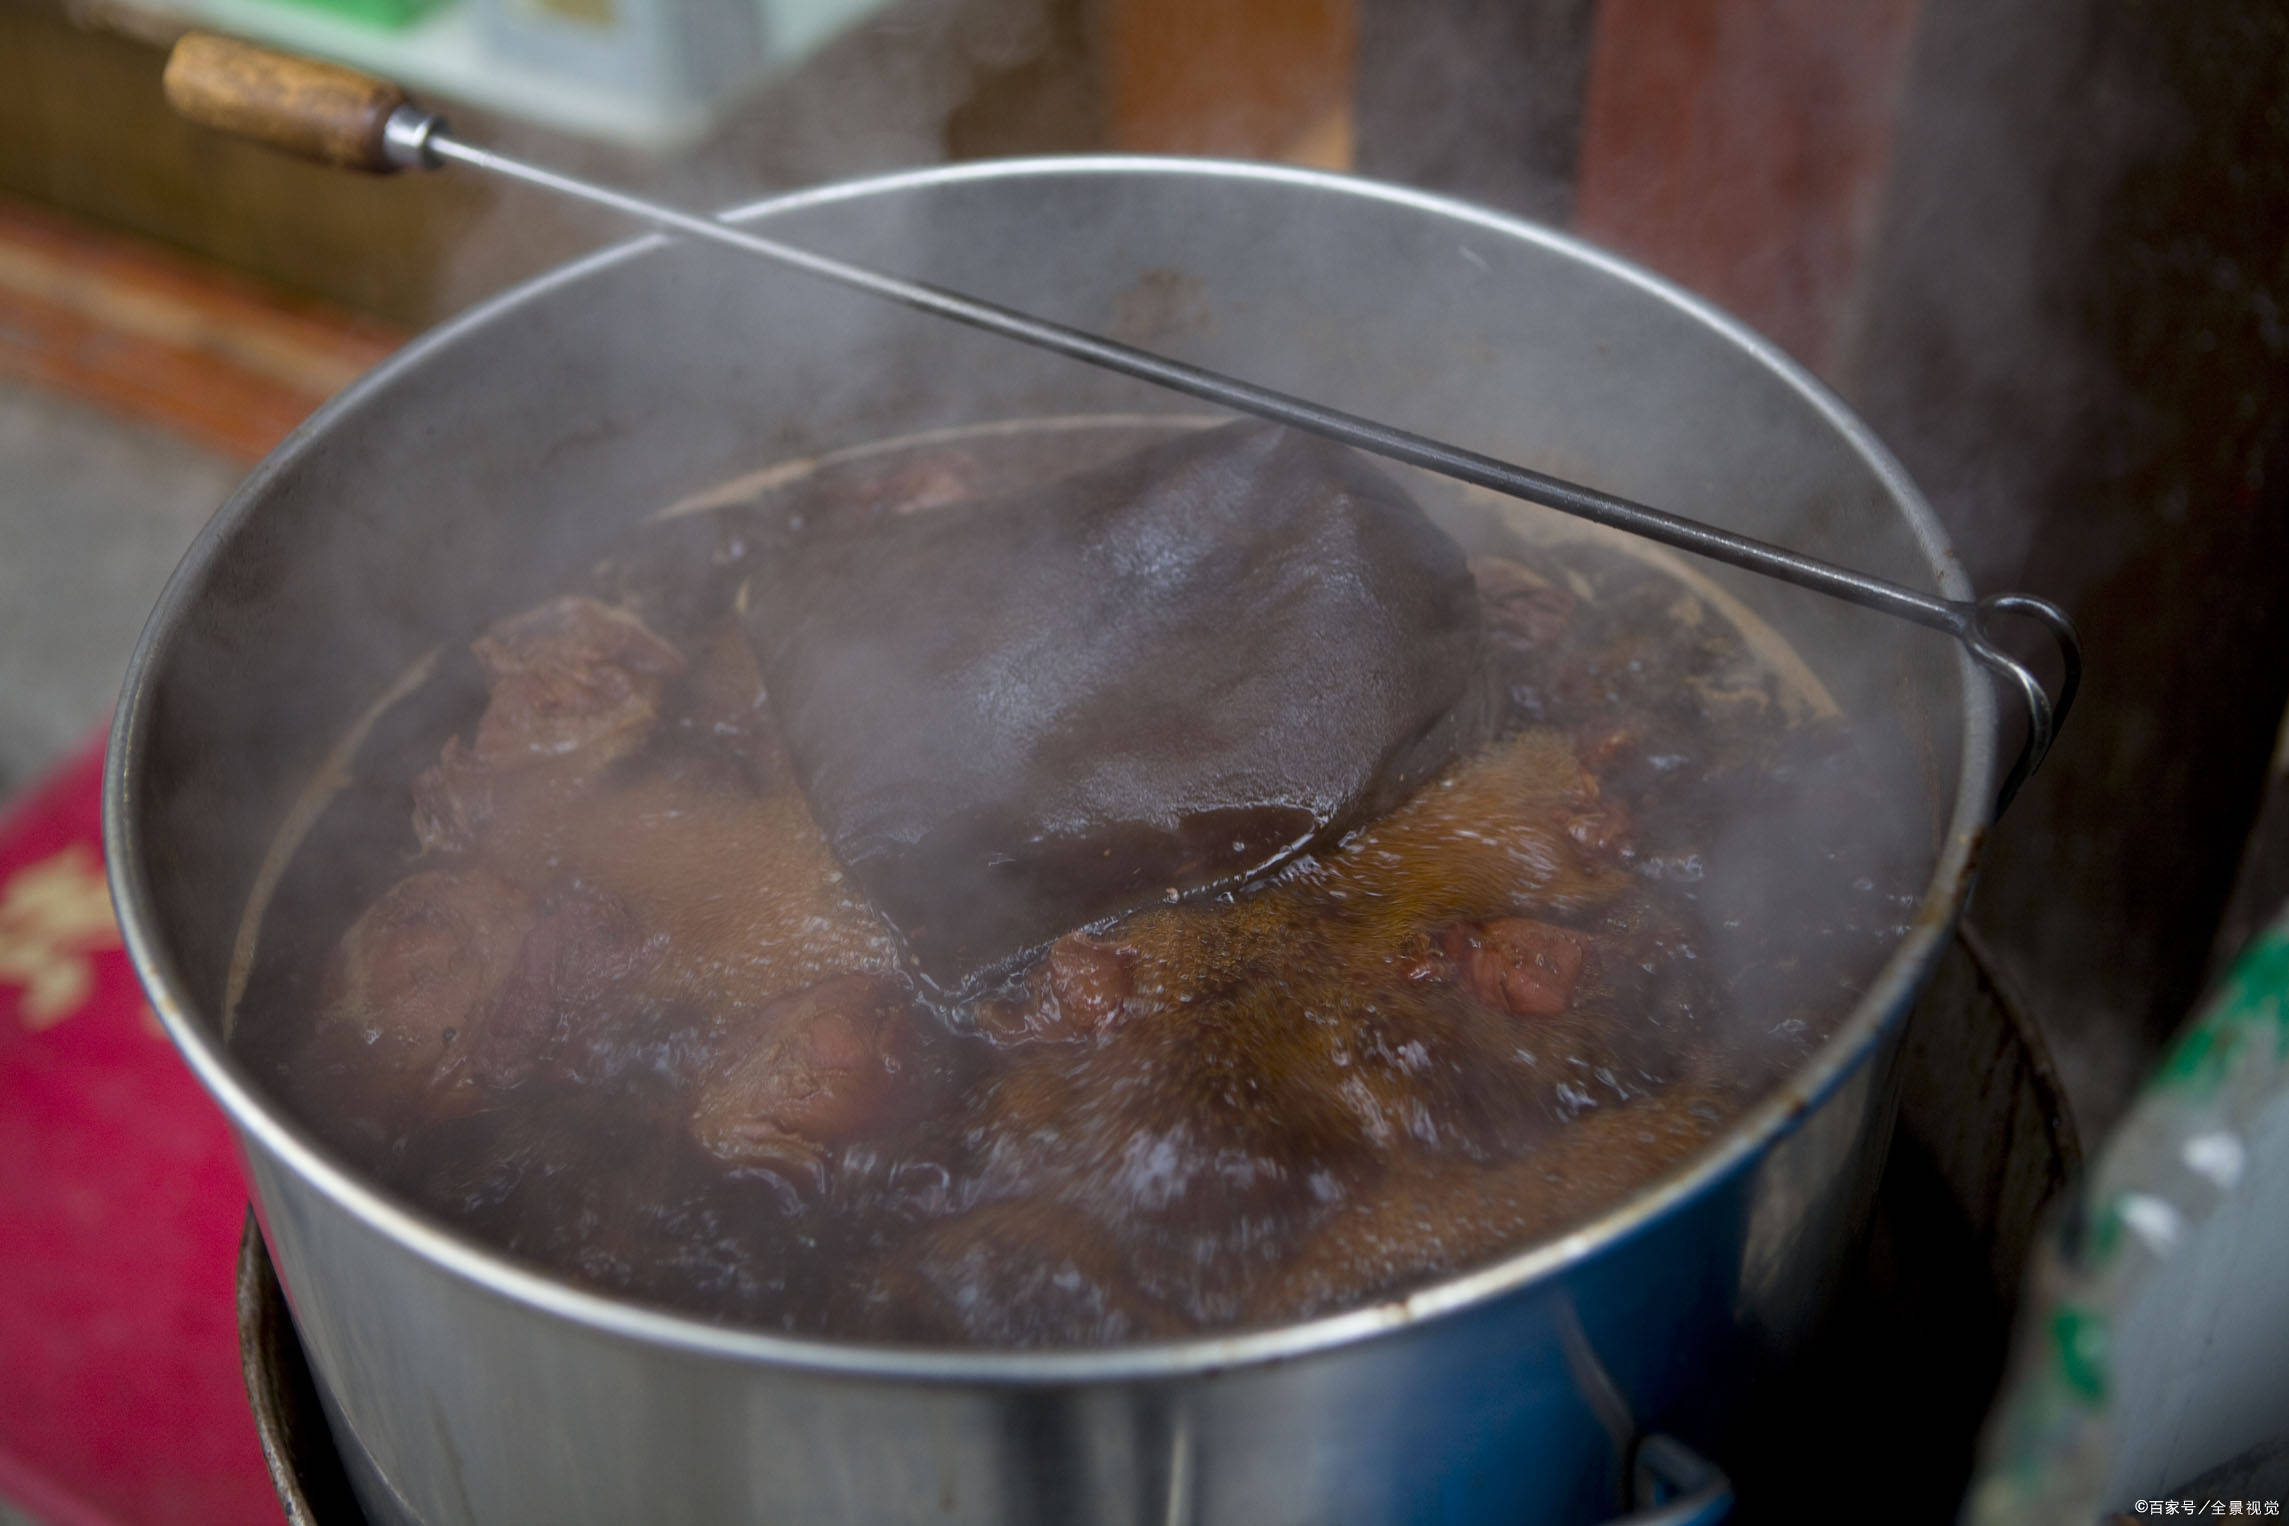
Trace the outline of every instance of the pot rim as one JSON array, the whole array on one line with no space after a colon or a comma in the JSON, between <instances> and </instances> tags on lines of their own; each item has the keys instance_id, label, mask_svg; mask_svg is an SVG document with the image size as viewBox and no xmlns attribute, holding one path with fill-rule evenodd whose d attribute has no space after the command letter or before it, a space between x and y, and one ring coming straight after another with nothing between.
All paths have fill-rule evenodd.
<instances>
[{"instance_id":1,"label":"pot rim","mask_svg":"<svg viewBox=\"0 0 2289 1526\"><path fill-rule=\"evenodd\" d=\"M604 1335L691 1354L848 1376L965 1384L1016 1385L1174 1378L1313 1355L1459 1312L1564 1273L1699 1194L1794 1130L1868 1055L1887 1028L1904 1014L1969 888L1993 793L1996 750L1994 697L1960 646L1955 655L1965 720L1955 801L1934 869L1905 936L1829 1039L1707 1149L1571 1231L1489 1264L1368 1306L1292 1324L1118 1347L1011 1351L864 1344L730 1327L592 1292L513 1260L372 1185L272 1103L195 1008L158 928L137 808L157 671L232 540L284 468L378 388L512 308L672 242L653 232L557 266L426 331L317 410L250 473L198 536L162 592L133 653L109 739L103 787L104 856L124 946L163 1025L199 1079L229 1115L245 1147L259 1147L353 1218L440 1269L510 1301ZM1421 190L1321 171L1240 161L1133 155L1079 155L1000 160L910 170L829 184L741 205L722 214L740 220L951 183L1065 176L1174 176L1294 187L1402 207L1567 255L1700 321L1763 365L1836 429L1886 490L1948 598L1967 599L1973 590L1936 517L1901 465L1826 386L1740 321L1645 269L1552 228Z\"/></svg>"}]
</instances>

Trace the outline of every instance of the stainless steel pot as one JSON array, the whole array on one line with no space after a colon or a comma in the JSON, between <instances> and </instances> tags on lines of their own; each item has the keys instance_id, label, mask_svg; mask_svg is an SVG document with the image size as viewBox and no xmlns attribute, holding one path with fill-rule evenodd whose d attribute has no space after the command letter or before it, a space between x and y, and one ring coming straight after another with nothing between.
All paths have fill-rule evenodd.
<instances>
[{"instance_id":1,"label":"stainless steel pot","mask_svg":"<svg viewBox=\"0 0 2289 1526\"><path fill-rule=\"evenodd\" d=\"M786 1519L1155 1522L1584 1521L1613 1512L1639 1435L1664 1426L1695 1437L1718 1402L1782 1360L1820 1311L1882 1166L1899 1023L1961 901L1996 780L1990 694L1953 642L1810 596L1716 573L1811 658L1849 711L1897 718L1925 786L1899 808L1929 838L1929 884L1913 929L1826 1046L1706 1155L1569 1236L1391 1303L1287 1328L1089 1353L911 1351L778 1338L620 1304L535 1274L382 1195L326 1151L249 1079L218 1033L238 922L288 806L356 713L418 654L544 592L642 513L761 463L895 433L1027 413L1173 408L1150 390L722 255L651 238L560 269L424 337L324 409L257 470L204 533L164 594L132 666L109 757L106 841L124 936L162 1020L240 1133L263 1227L368 1513L386 1522ZM837 186L749 208L774 234L1042 312L1961 598L1969 592L1932 515L1900 468L1838 402L1766 343L1678 290L1557 233L1441 199L1314 173L1196 162L1081 158L965 166Z\"/></svg>"}]
</instances>

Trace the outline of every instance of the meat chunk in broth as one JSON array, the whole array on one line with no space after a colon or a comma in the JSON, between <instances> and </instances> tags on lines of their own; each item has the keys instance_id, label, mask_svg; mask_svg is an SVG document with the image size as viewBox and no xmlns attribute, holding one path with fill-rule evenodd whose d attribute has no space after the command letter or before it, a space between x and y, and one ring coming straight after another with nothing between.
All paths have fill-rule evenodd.
<instances>
[{"instance_id":1,"label":"meat chunk in broth","mask_svg":"<svg viewBox=\"0 0 2289 1526\"><path fill-rule=\"evenodd\" d=\"M639 747L659 720L660 684L684 669L683 656L634 617L587 598L567 595L498 624L472 646L490 681L491 699L470 749L477 764L493 766L579 754L598 767Z\"/></svg>"},{"instance_id":2,"label":"meat chunk in broth","mask_svg":"<svg viewBox=\"0 0 2289 1526\"><path fill-rule=\"evenodd\" d=\"M1460 985L1480 1001L1522 1016L1556 1016L1566 1010L1581 972L1586 939L1573 930L1523 917L1499 917L1482 923L1456 924L1440 940L1441 949L1454 964Z\"/></svg>"},{"instance_id":3,"label":"meat chunk in broth","mask_svg":"<svg viewBox=\"0 0 2289 1526\"><path fill-rule=\"evenodd\" d=\"M1093 957L1118 957L1124 1001L1081 1050L1032 1049L986 1091L973 1135L988 1193L1048 1193L1120 1240L1133 1276L1196 1321L1227 1321L1256 1262L1272 1257L1403 1156L1484 1158L1530 1146L1564 1117L1559 1051L1598 1052L1597 1022L1544 1024L1523 1044L1518 1013L1558 1018L1558 964L1569 999L1592 937L1521 917L1452 924L1472 909L1582 915L1626 894L1631 878L1581 850L1558 821L1585 793L1580 769L1563 737L1528 734L1486 750L1326 857L1303 860L1269 887L1232 905L1178 906L1141 914L1090 943ZM1468 928L1473 950L1532 1000L1508 998L1501 974L1407 979L1424 927Z\"/></svg>"},{"instance_id":4,"label":"meat chunk in broth","mask_svg":"<svg viewBox=\"0 0 2289 1526\"><path fill-rule=\"evenodd\" d=\"M644 933L622 902L596 891L572 884L548 897L525 935L511 973L496 994L477 1037L471 1065L474 1079L491 1090L517 1086L560 1050L578 1024L610 1023L612 997L655 964L667 939Z\"/></svg>"},{"instance_id":5,"label":"meat chunk in broth","mask_svg":"<svg viewBox=\"0 0 2289 1526\"><path fill-rule=\"evenodd\" d=\"M721 1056L700 1081L692 1121L693 1136L711 1155L729 1165L786 1164L814 1160L826 1147L889 1131L901 1113L912 1109L917 1074L910 1061L913 1014L909 1000L895 984L878 978L846 975L773 1002L729 1036Z\"/></svg>"},{"instance_id":6,"label":"meat chunk in broth","mask_svg":"<svg viewBox=\"0 0 2289 1526\"><path fill-rule=\"evenodd\" d=\"M1039 1040L1076 1041L1097 1038L1122 1014L1135 992L1136 949L1082 931L1062 936L1047 950L1014 999L987 1000L976 1007L978 1030L997 1044L1006 1046Z\"/></svg>"},{"instance_id":7,"label":"meat chunk in broth","mask_svg":"<svg viewBox=\"0 0 2289 1526\"><path fill-rule=\"evenodd\" d=\"M425 850L465 847L481 832L502 781L533 771L540 778L524 782L524 794L567 794L645 744L658 726L662 686L686 666L680 654L632 615L583 596L565 596L496 624L471 646L486 676L490 696L470 743L448 738L438 764L415 782L415 831Z\"/></svg>"},{"instance_id":8,"label":"meat chunk in broth","mask_svg":"<svg viewBox=\"0 0 2289 1526\"><path fill-rule=\"evenodd\" d=\"M740 769L703 752L643 760L634 755L658 730L661 685L683 669L682 658L631 613L569 597L495 627L480 642L491 687L473 748L448 740L440 763L416 785L416 827L425 847L473 859L530 898L548 898L569 886L619 907L649 942L643 984L657 996L752 1007L837 974L892 968L897 960L886 930L831 857L800 795L758 792L771 782L769 766ZM713 735L741 727L743 744L767 725L736 707L739 660L721 655L702 668L691 699ZM742 747L743 758L769 758L775 741ZM553 710L535 704L536 684L564 701ZM529 746L482 745L486 736L528 738Z\"/></svg>"},{"instance_id":9,"label":"meat chunk in broth","mask_svg":"<svg viewBox=\"0 0 2289 1526\"><path fill-rule=\"evenodd\" d=\"M525 938L537 919L529 900L511 885L481 869L425 869L397 883L352 924L334 955L326 979L314 1041L329 1061L357 1063L370 1080L426 1098L447 1097L466 1102L475 1083L470 1063L480 1048L482 1031L519 961Z\"/></svg>"},{"instance_id":10,"label":"meat chunk in broth","mask_svg":"<svg viewBox=\"0 0 2289 1526\"><path fill-rule=\"evenodd\" d=\"M537 894L551 884L573 879L616 896L663 946L647 982L659 994L730 1007L753 1007L838 974L896 969L896 949L879 921L829 854L799 795L756 796L740 781L706 766L658 769L600 783L567 801L548 790L498 792L493 827L475 852L502 877Z\"/></svg>"}]
</instances>

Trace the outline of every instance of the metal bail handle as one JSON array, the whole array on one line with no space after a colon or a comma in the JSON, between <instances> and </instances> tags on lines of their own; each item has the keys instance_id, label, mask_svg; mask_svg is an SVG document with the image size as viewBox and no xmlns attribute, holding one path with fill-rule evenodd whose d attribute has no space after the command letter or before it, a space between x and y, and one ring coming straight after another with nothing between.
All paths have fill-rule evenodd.
<instances>
[{"instance_id":1,"label":"metal bail handle","mask_svg":"<svg viewBox=\"0 0 2289 1526\"><path fill-rule=\"evenodd\" d=\"M193 32L177 44L165 86L177 109L193 120L329 164L383 173L456 164L608 209L657 228L730 248L919 311L1346 445L1952 635L1982 664L2017 688L2028 714L2028 737L1995 806L1999 815L2048 751L2079 687L2080 648L2071 623L2058 607L2028 594L2007 593L1969 602L1948 599L1665 510L968 295L783 243L716 218L682 211L460 141L439 115L412 102L394 85L313 61L279 55L232 40ZM2030 615L2050 629L2067 666L2057 697L1989 638L1986 621L1998 612Z\"/></svg>"},{"instance_id":2,"label":"metal bail handle","mask_svg":"<svg viewBox=\"0 0 2289 1526\"><path fill-rule=\"evenodd\" d=\"M1554 1315L1561 1349L1579 1393L1612 1442L1615 1457L1624 1461L1617 1482L1629 1501L1630 1513L1607 1522L1607 1526L1715 1526L1729 1517L1734 1499L1729 1481L1718 1468L1673 1436L1640 1431L1631 1405L1592 1344L1571 1294L1562 1289L1555 1298Z\"/></svg>"},{"instance_id":3,"label":"metal bail handle","mask_svg":"<svg viewBox=\"0 0 2289 1526\"><path fill-rule=\"evenodd\" d=\"M1674 1438L1660 1433L1645 1436L1636 1446L1630 1471L1634 1507L1630 1514L1612 1519L1607 1526L1717 1526L1731 1516L1734 1498L1729 1480L1717 1467Z\"/></svg>"},{"instance_id":4,"label":"metal bail handle","mask_svg":"<svg viewBox=\"0 0 2289 1526\"><path fill-rule=\"evenodd\" d=\"M2036 596L2012 591L1971 601L1946 600L1654 508L1117 343L962 296L791 248L721 221L664 208L460 142L437 114L410 103L398 107L384 126L382 154L398 169L427 169L458 163L598 204L665 229L741 249L901 303L1217 403L1289 424L1385 457L1619 529L1952 635L2022 700L2029 724L2025 741L1998 795L1993 814L1999 817L2048 753L2080 687L2080 640L2063 609ZM2031 616L2052 635L2064 665L2064 678L2054 698L2031 671L1992 642L1987 625L1992 616L2004 613Z\"/></svg>"},{"instance_id":5,"label":"metal bail handle","mask_svg":"<svg viewBox=\"0 0 2289 1526\"><path fill-rule=\"evenodd\" d=\"M1960 607L1964 621L1956 633L1974 659L1990 670L2002 684L2015 690L2026 711L2028 731L2016 760L1999 793L1994 813L1999 818L2046 756L2068 714L2081 683L2082 659L2079 637L2069 617L2058 605L2031 595L2015 592L1990 595ZM2032 671L1995 644L1989 623L1998 613L2032 617L2052 637L2061 660L2062 676L2057 696L2051 695Z\"/></svg>"}]
</instances>

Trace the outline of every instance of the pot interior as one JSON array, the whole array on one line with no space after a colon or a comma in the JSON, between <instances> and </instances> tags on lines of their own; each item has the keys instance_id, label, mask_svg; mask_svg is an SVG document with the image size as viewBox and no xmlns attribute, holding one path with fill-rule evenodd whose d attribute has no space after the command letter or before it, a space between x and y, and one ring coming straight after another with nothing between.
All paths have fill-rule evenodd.
<instances>
[{"instance_id":1,"label":"pot interior","mask_svg":"<svg viewBox=\"0 0 2289 1526\"><path fill-rule=\"evenodd\" d=\"M298 801L363 714L426 655L555 590L662 504L693 504L762 464L810 458L895 436L1052 414L1179 414L1190 406L1145 387L706 250L646 241L561 271L431 335L344 396L260 469L208 532L168 592L131 682L134 748L125 800L137 846L130 906L217 1066L221 1023L251 955L248 914ZM1651 280L1558 237L1437 203L1306 175L1125 163L1021 166L875 182L762 208L775 234L1129 340L1917 586L1964 592L1930 516L1898 469L1843 411L1765 347ZM1900 820L1920 845L1926 921L1948 912L1991 779L1986 695L1944 638L1715 566L1690 574L1803 672L1798 681L1880 736ZM1873 981L1815 1066L1833 1071L1863 1044L1914 973L1905 953ZM1538 512L1473 505L1537 534L1557 533Z\"/></svg>"}]
</instances>

